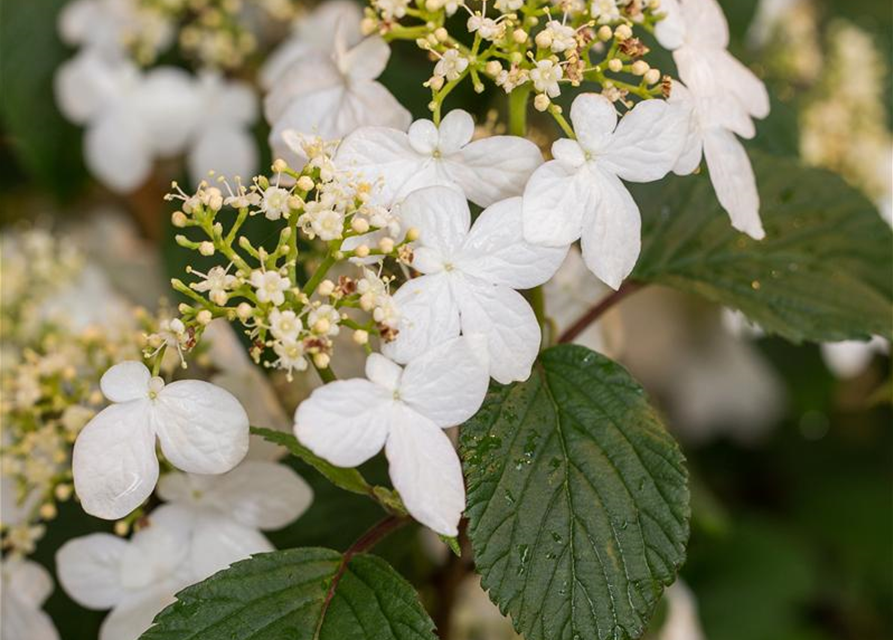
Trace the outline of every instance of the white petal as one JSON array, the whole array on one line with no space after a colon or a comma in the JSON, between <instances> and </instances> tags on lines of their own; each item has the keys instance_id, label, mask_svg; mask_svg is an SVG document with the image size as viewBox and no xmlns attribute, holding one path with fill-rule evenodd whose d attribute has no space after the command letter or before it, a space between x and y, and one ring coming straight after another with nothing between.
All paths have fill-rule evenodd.
<instances>
[{"instance_id":1,"label":"white petal","mask_svg":"<svg viewBox=\"0 0 893 640\"><path fill-rule=\"evenodd\" d=\"M363 127L345 138L339 147L334 160L336 165L346 171L358 172L368 181L377 183L381 190L380 199L387 204L393 203L405 185L415 178L419 172L423 171L425 163L433 164L432 160L418 153L411 145L407 134L398 129L382 127Z\"/></svg>"},{"instance_id":2,"label":"white petal","mask_svg":"<svg viewBox=\"0 0 893 640\"><path fill-rule=\"evenodd\" d=\"M485 207L505 198L521 195L527 182L532 174L543 162L542 154L537 146L529 140L515 136L495 136L471 142L455 155L444 157L442 161L444 171L464 192L468 199L477 204Z\"/></svg>"},{"instance_id":3,"label":"white petal","mask_svg":"<svg viewBox=\"0 0 893 640\"><path fill-rule=\"evenodd\" d=\"M235 520L245 526L265 530L276 530L290 524L308 509L313 499L313 491L304 479L289 467L278 463L246 460L233 470L217 478L211 496L220 513L228 514Z\"/></svg>"},{"instance_id":4,"label":"white petal","mask_svg":"<svg viewBox=\"0 0 893 640\"><path fill-rule=\"evenodd\" d=\"M150 628L155 617L159 613L167 606L175 601L175 592L188 585L184 582L180 583L168 580L143 592L130 595L106 617L101 626L98 640L137 640L146 631Z\"/></svg>"},{"instance_id":5,"label":"white petal","mask_svg":"<svg viewBox=\"0 0 893 640\"><path fill-rule=\"evenodd\" d=\"M238 126L216 126L204 130L194 143L188 157L190 177L196 182L207 178L209 171L213 170L216 174L231 178L236 176L245 177L253 175L258 165L258 151L253 135L247 130Z\"/></svg>"},{"instance_id":6,"label":"white petal","mask_svg":"<svg viewBox=\"0 0 893 640\"><path fill-rule=\"evenodd\" d=\"M385 451L389 462L389 473L394 486L398 491L409 513L422 524L443 535L455 536L465 503L465 491L459 458L446 434L432 422L423 416L405 407L401 407L399 411L395 411Z\"/></svg>"},{"instance_id":7,"label":"white petal","mask_svg":"<svg viewBox=\"0 0 893 640\"><path fill-rule=\"evenodd\" d=\"M594 213L589 215L585 219L581 242L584 260L591 271L606 284L616 290L635 266L641 247L641 220L639 210L629 191L616 176L607 173L595 174L598 181L599 196Z\"/></svg>"},{"instance_id":8,"label":"white petal","mask_svg":"<svg viewBox=\"0 0 893 640\"><path fill-rule=\"evenodd\" d=\"M374 80L383 73L390 57L390 47L380 36L372 36L365 39L348 51L341 61L342 70L346 72L352 81L363 80Z\"/></svg>"},{"instance_id":9,"label":"white petal","mask_svg":"<svg viewBox=\"0 0 893 640\"><path fill-rule=\"evenodd\" d=\"M507 287L486 283L471 277L465 277L456 296L459 303L463 333L480 332L486 336L489 359L489 373L495 380L503 384L527 379L539 349L541 338L540 328L533 311L522 295Z\"/></svg>"},{"instance_id":10,"label":"white petal","mask_svg":"<svg viewBox=\"0 0 893 640\"><path fill-rule=\"evenodd\" d=\"M49 615L40 609L32 602L27 600L11 586L4 581L3 586L3 596L0 600L0 630L3 640L59 640L59 636ZM26 563L36 567L36 563ZM26 564L21 562L17 564Z\"/></svg>"},{"instance_id":11,"label":"white petal","mask_svg":"<svg viewBox=\"0 0 893 640\"><path fill-rule=\"evenodd\" d=\"M171 67L156 67L146 75L144 82L140 85L134 105L134 109L146 126L149 133L149 142L157 154L165 157L177 154L183 150L199 119L202 107L196 83L193 77L182 69Z\"/></svg>"},{"instance_id":12,"label":"white petal","mask_svg":"<svg viewBox=\"0 0 893 640\"><path fill-rule=\"evenodd\" d=\"M617 123L617 114L613 103L600 94L590 93L582 93L572 103L570 116L577 139L583 148L588 151L593 152L602 150L609 141Z\"/></svg>"},{"instance_id":13,"label":"white petal","mask_svg":"<svg viewBox=\"0 0 893 640\"><path fill-rule=\"evenodd\" d=\"M685 0L682 4L682 10L687 29L688 39L693 45L724 49L729 46L729 30L728 23L717 0Z\"/></svg>"},{"instance_id":14,"label":"white petal","mask_svg":"<svg viewBox=\"0 0 893 640\"><path fill-rule=\"evenodd\" d=\"M51 594L54 587L52 576L43 566L30 560L11 558L7 557L3 569L7 573L8 583L7 587L11 589L19 599L32 605L36 608L41 607Z\"/></svg>"},{"instance_id":15,"label":"white petal","mask_svg":"<svg viewBox=\"0 0 893 640\"><path fill-rule=\"evenodd\" d=\"M746 66L726 51L724 51L711 61L716 65L715 72L723 77L724 84L738 100L751 116L762 119L769 115L770 109L770 100L765 84Z\"/></svg>"},{"instance_id":16,"label":"white petal","mask_svg":"<svg viewBox=\"0 0 893 640\"><path fill-rule=\"evenodd\" d=\"M489 382L487 346L482 332L486 329L481 327L480 332L445 341L408 363L404 371L399 393L403 402L414 410L430 419L437 425L444 428L460 424L475 414L480 407L486 394Z\"/></svg>"},{"instance_id":17,"label":"white petal","mask_svg":"<svg viewBox=\"0 0 893 640\"><path fill-rule=\"evenodd\" d=\"M56 552L56 569L59 582L68 595L80 605L90 609L102 610L114 607L121 601L123 588L121 579L122 559L129 543L120 537L105 533L96 533L70 540Z\"/></svg>"},{"instance_id":18,"label":"white petal","mask_svg":"<svg viewBox=\"0 0 893 640\"><path fill-rule=\"evenodd\" d=\"M141 361L124 361L109 368L100 379L100 387L104 396L113 402L121 403L133 400L144 399L148 397L148 386L152 376L149 370Z\"/></svg>"},{"instance_id":19,"label":"white petal","mask_svg":"<svg viewBox=\"0 0 893 640\"><path fill-rule=\"evenodd\" d=\"M686 35L686 27L678 0L662 0L659 11L665 14L665 17L655 25L655 36L660 44L665 48L669 50L673 50L680 47L684 44Z\"/></svg>"},{"instance_id":20,"label":"white petal","mask_svg":"<svg viewBox=\"0 0 893 640\"><path fill-rule=\"evenodd\" d=\"M365 366L365 374L368 379L378 385L390 391L398 390L404 369L386 357L380 354L372 353L367 358Z\"/></svg>"},{"instance_id":21,"label":"white petal","mask_svg":"<svg viewBox=\"0 0 893 640\"><path fill-rule=\"evenodd\" d=\"M524 193L522 211L523 234L526 241L534 244L555 247L565 247L579 238L581 233L583 215L595 197L591 188L591 180L587 171L569 172L559 161L549 161L536 170L528 183Z\"/></svg>"},{"instance_id":22,"label":"white petal","mask_svg":"<svg viewBox=\"0 0 893 640\"><path fill-rule=\"evenodd\" d=\"M151 173L153 164L153 155L148 133L142 120L135 114L123 107L103 114L85 133L84 144L85 161L91 173L106 186L119 193L126 193L134 190L146 181Z\"/></svg>"},{"instance_id":23,"label":"white petal","mask_svg":"<svg viewBox=\"0 0 893 640\"><path fill-rule=\"evenodd\" d=\"M290 108L292 104L298 97L313 94L327 95L326 91L334 88L343 89L340 73L329 56L317 52L306 57L290 69L280 78L266 95L263 102L264 115L269 123L276 124Z\"/></svg>"},{"instance_id":24,"label":"white petal","mask_svg":"<svg viewBox=\"0 0 893 640\"><path fill-rule=\"evenodd\" d=\"M530 244L524 240L522 220L522 198L511 198L497 203L487 208L476 220L461 249L455 265L464 272L491 283L504 285L516 289L528 289L539 285L550 279L560 266L567 252L566 247L548 247Z\"/></svg>"},{"instance_id":25,"label":"white petal","mask_svg":"<svg viewBox=\"0 0 893 640\"><path fill-rule=\"evenodd\" d=\"M300 404L295 415L295 434L298 440L317 455L338 466L345 467L356 467L379 452L385 443L389 428L387 408L393 400L392 394L382 387L363 379L352 379L332 382L314 390L310 397Z\"/></svg>"},{"instance_id":26,"label":"white petal","mask_svg":"<svg viewBox=\"0 0 893 640\"><path fill-rule=\"evenodd\" d=\"M690 110L683 105L655 99L641 102L622 118L609 144L608 150L595 161L599 167L628 181L647 182L659 180L672 170L678 159L687 140Z\"/></svg>"},{"instance_id":27,"label":"white petal","mask_svg":"<svg viewBox=\"0 0 893 640\"><path fill-rule=\"evenodd\" d=\"M465 197L457 190L442 186L433 186L414 191L408 195L401 205L400 210L401 225L404 229L415 228L419 231L418 245L436 250L444 259L452 258L467 236L471 222L471 214Z\"/></svg>"},{"instance_id":28,"label":"white petal","mask_svg":"<svg viewBox=\"0 0 893 640\"><path fill-rule=\"evenodd\" d=\"M68 119L77 124L83 124L94 118L105 108L118 99L129 79L137 73L135 69L126 63L111 64L92 50L85 50L76 56L60 65L53 79L56 102L60 110Z\"/></svg>"},{"instance_id":29,"label":"white petal","mask_svg":"<svg viewBox=\"0 0 893 640\"><path fill-rule=\"evenodd\" d=\"M765 234L759 214L760 201L753 169L744 147L731 132L719 129L714 129L707 132L704 139L704 153L712 182L719 202L729 214L733 227L758 240L764 238Z\"/></svg>"},{"instance_id":30,"label":"white petal","mask_svg":"<svg viewBox=\"0 0 893 640\"><path fill-rule=\"evenodd\" d=\"M191 473L218 474L231 470L242 460L247 452L249 443L249 420L244 409L235 397L224 389L203 381L195 380L181 380L165 386L154 403L152 414L153 425L166 458L177 468Z\"/></svg>"},{"instance_id":31,"label":"white petal","mask_svg":"<svg viewBox=\"0 0 893 640\"><path fill-rule=\"evenodd\" d=\"M80 433L73 448L72 467L75 489L84 510L94 516L111 520L123 517L140 505L152 493L158 478L159 468L155 450L155 435L150 424L149 400L111 405L95 416Z\"/></svg>"},{"instance_id":32,"label":"white petal","mask_svg":"<svg viewBox=\"0 0 893 640\"><path fill-rule=\"evenodd\" d=\"M471 141L474 134L474 121L469 113L460 109L455 109L446 114L439 127L438 149L445 155L453 154L458 152Z\"/></svg>"},{"instance_id":33,"label":"white petal","mask_svg":"<svg viewBox=\"0 0 893 640\"><path fill-rule=\"evenodd\" d=\"M405 363L425 352L433 345L459 335L460 331L458 307L450 288L449 277L446 273L438 273L413 279L403 284L393 296L393 301L400 314L397 338L391 342L382 345L382 354L399 363Z\"/></svg>"},{"instance_id":34,"label":"white petal","mask_svg":"<svg viewBox=\"0 0 893 640\"><path fill-rule=\"evenodd\" d=\"M437 127L432 120L424 119L417 119L410 126L407 133L410 146L418 153L424 156L432 155L437 151L439 139L439 133Z\"/></svg>"}]
</instances>

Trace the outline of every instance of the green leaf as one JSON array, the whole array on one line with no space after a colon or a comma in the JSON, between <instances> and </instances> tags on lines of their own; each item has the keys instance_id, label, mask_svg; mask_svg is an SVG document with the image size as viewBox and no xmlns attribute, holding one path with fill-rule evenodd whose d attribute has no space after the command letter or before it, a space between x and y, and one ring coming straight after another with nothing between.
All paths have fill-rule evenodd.
<instances>
[{"instance_id":1,"label":"green leaf","mask_svg":"<svg viewBox=\"0 0 893 640\"><path fill-rule=\"evenodd\" d=\"M528 382L493 387L479 413L462 427L460 442L468 488L468 530L483 585L527 640L580 640L638 638L644 631L665 584L671 584L684 557L689 528L689 496L682 454L647 402L640 386L619 365L581 346L563 345L543 352Z\"/></svg>"},{"instance_id":2,"label":"green leaf","mask_svg":"<svg viewBox=\"0 0 893 640\"><path fill-rule=\"evenodd\" d=\"M669 180L653 188L635 188L635 195L643 214L643 250L633 277L641 281L667 285L737 309L768 332L793 341L832 341L866 338L874 334L891 337L891 306L893 302L893 234L869 201L839 177L824 170L803 167L797 161L751 152L761 198L766 239L758 242L732 229L706 175Z\"/></svg>"},{"instance_id":3,"label":"green leaf","mask_svg":"<svg viewBox=\"0 0 893 640\"><path fill-rule=\"evenodd\" d=\"M422 606L414 589L382 559L369 555L355 555L345 564L343 555L330 549L304 548L261 554L240 562L177 594L177 601L158 615L152 628L141 636L142 640L436 640L433 623Z\"/></svg>"},{"instance_id":4,"label":"green leaf","mask_svg":"<svg viewBox=\"0 0 893 640\"><path fill-rule=\"evenodd\" d=\"M374 488L367 482L359 471L353 468L340 468L315 455L308 449L299 443L293 435L280 431L265 428L251 427L251 433L261 437L267 441L287 448L290 453L310 465L334 484L344 490L359 494L374 496Z\"/></svg>"}]
</instances>

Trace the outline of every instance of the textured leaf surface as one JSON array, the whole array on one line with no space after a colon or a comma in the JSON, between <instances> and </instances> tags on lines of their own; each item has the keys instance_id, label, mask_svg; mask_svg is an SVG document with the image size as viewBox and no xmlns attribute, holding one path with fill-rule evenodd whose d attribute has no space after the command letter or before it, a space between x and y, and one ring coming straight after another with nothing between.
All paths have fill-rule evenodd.
<instances>
[{"instance_id":1,"label":"textured leaf surface","mask_svg":"<svg viewBox=\"0 0 893 640\"><path fill-rule=\"evenodd\" d=\"M637 638L643 634L664 586L672 582L684 558L689 516L687 478L680 451L647 403L641 388L619 365L581 346L565 345L544 351L528 382L493 387L481 411L461 428L461 446L468 489L469 533L485 589L527 640L575 640Z\"/></svg>"},{"instance_id":2,"label":"textured leaf surface","mask_svg":"<svg viewBox=\"0 0 893 640\"><path fill-rule=\"evenodd\" d=\"M326 549L306 548L262 554L241 562L179 593L177 602L158 615L154 626L141 636L141 640L434 640L433 623L423 608L414 589L382 559L368 555L355 555L343 570L328 602L327 597L343 559L340 553Z\"/></svg>"},{"instance_id":3,"label":"textured leaf surface","mask_svg":"<svg viewBox=\"0 0 893 640\"><path fill-rule=\"evenodd\" d=\"M803 167L795 161L751 152L761 197L766 239L758 242L734 230L717 202L707 176L674 178L653 187L635 188L635 195L643 214L643 250L633 277L639 280L662 284L699 295L741 311L765 330L793 341L835 341L893 334L893 235L870 202L840 178L823 170Z\"/></svg>"}]
</instances>

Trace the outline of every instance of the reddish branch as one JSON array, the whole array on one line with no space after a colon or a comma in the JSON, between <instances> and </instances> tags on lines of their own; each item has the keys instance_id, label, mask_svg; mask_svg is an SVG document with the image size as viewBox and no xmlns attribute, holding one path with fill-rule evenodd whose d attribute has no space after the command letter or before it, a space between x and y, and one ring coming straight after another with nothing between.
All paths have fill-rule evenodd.
<instances>
[{"instance_id":1,"label":"reddish branch","mask_svg":"<svg viewBox=\"0 0 893 640\"><path fill-rule=\"evenodd\" d=\"M610 308L626 297L644 287L644 284L633 281L627 281L622 284L620 288L604 298L589 310L560 336L558 342L562 344L571 342Z\"/></svg>"}]
</instances>

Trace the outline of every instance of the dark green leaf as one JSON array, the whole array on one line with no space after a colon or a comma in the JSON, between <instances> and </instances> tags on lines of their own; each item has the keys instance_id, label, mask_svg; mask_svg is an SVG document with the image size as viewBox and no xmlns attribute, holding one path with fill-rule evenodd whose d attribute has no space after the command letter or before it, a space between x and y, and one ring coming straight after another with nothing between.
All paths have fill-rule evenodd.
<instances>
[{"instance_id":1,"label":"dark green leaf","mask_svg":"<svg viewBox=\"0 0 893 640\"><path fill-rule=\"evenodd\" d=\"M643 633L664 586L672 582L684 558L689 516L687 478L681 453L645 399L642 389L619 365L581 346L565 345L544 351L528 382L492 388L481 411L462 427L461 447L468 486L468 530L483 585L527 640L575 640L637 638Z\"/></svg>"},{"instance_id":2,"label":"dark green leaf","mask_svg":"<svg viewBox=\"0 0 893 640\"><path fill-rule=\"evenodd\" d=\"M293 435L283 432L264 428L252 427L251 432L270 442L287 448L291 454L299 458L316 469L320 473L341 489L362 495L373 495L373 487L365 480L360 472L352 468L340 468L315 455L308 449L299 443Z\"/></svg>"},{"instance_id":3,"label":"dark green leaf","mask_svg":"<svg viewBox=\"0 0 893 640\"><path fill-rule=\"evenodd\" d=\"M823 170L803 167L797 161L751 152L761 198L766 239L757 242L731 228L726 213L720 208L706 175L670 180L653 188L636 188L635 195L643 213L643 250L633 277L639 280L671 286L739 310L768 332L793 341L833 341L864 338L876 333L890 338L893 295L893 235L871 202L837 176Z\"/></svg>"},{"instance_id":4,"label":"dark green leaf","mask_svg":"<svg viewBox=\"0 0 893 640\"><path fill-rule=\"evenodd\" d=\"M179 593L176 602L157 615L155 626L141 636L141 640L435 640L433 623L423 608L413 588L382 559L367 555L355 555L344 567L342 554L328 549L306 548L261 554L238 563Z\"/></svg>"}]
</instances>

